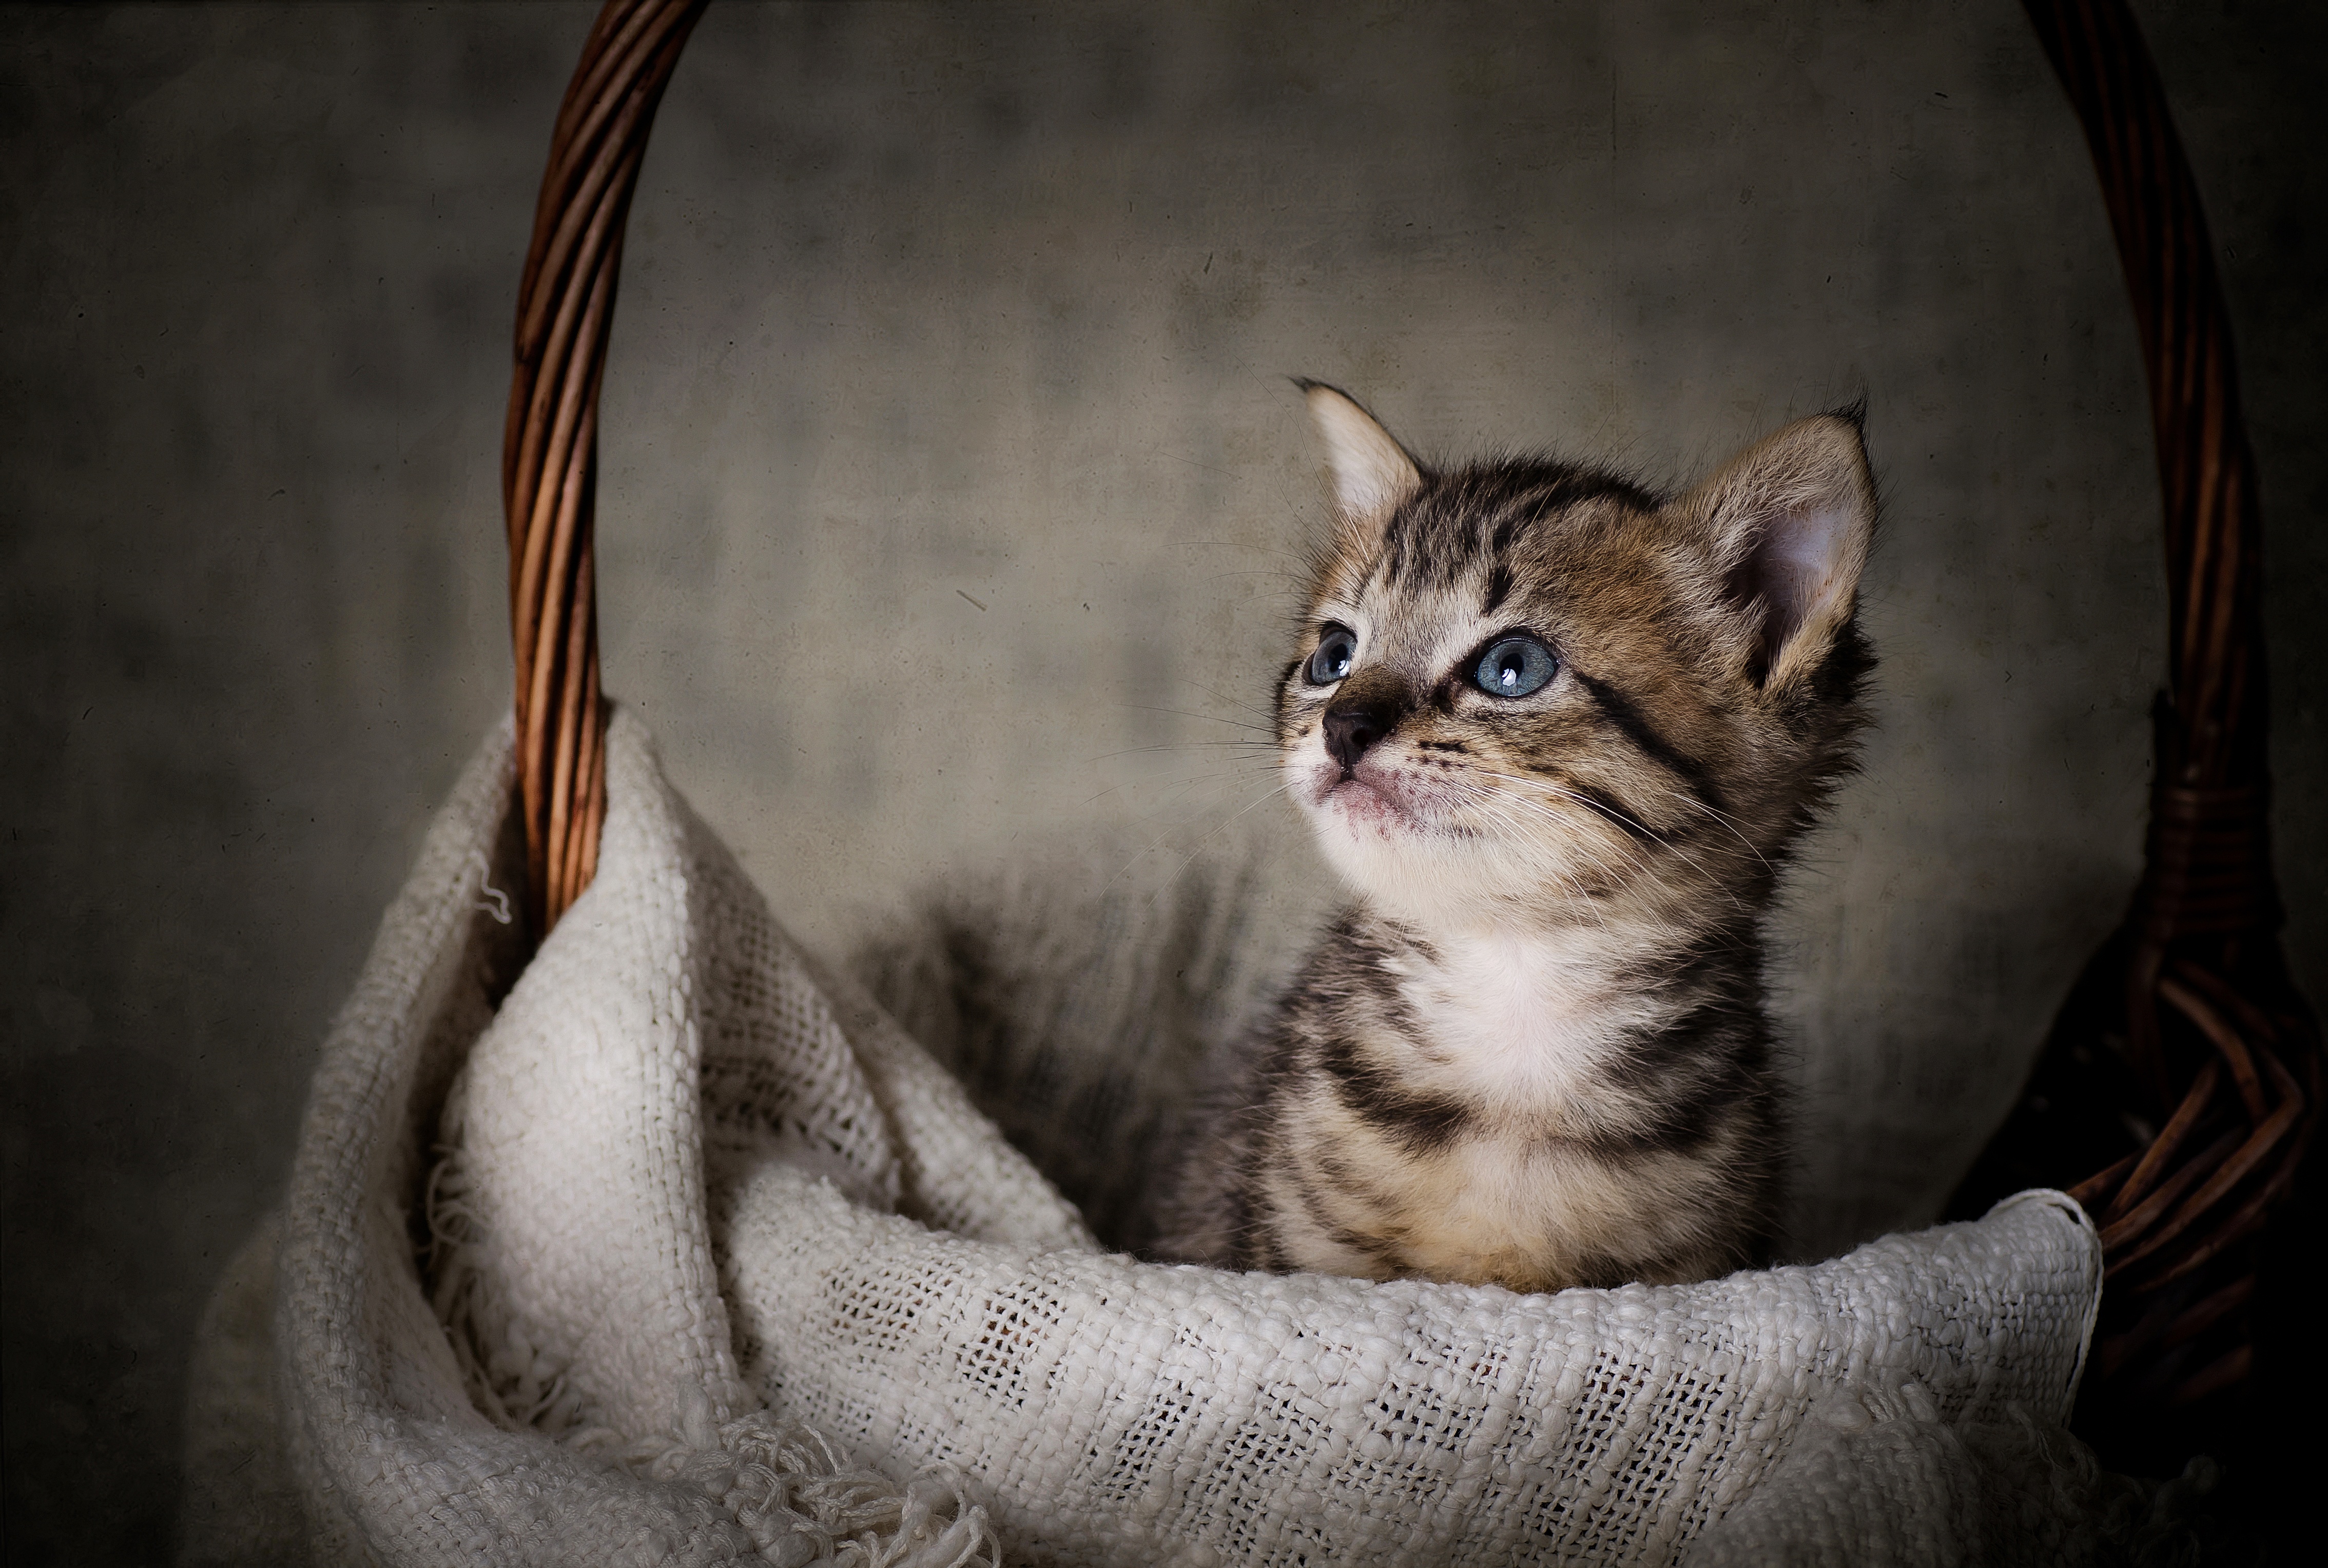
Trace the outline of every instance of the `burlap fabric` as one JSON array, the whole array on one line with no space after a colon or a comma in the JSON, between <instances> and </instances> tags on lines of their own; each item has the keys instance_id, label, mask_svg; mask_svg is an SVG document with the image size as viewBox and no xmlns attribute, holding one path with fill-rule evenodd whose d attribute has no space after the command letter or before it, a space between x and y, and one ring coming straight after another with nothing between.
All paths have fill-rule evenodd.
<instances>
[{"instance_id":1,"label":"burlap fabric","mask_svg":"<svg viewBox=\"0 0 2328 1568\"><path fill-rule=\"evenodd\" d=\"M756 889L664 780L643 725L618 711L609 733L609 810L597 880L521 971L517 936L498 919L513 867L506 733L483 749L435 825L319 1066L274 1257L251 1248L221 1291L197 1357L184 1552L188 1561L668 1563L775 1561L1258 1563L1764 1561L1776 1550L1827 1561L1963 1561L1961 1542L2030 1538L2036 1561L2077 1557L2080 1506L2036 1441L2025 1464L1979 1463L1981 1432L2049 1433L2067 1414L2099 1293L2099 1251L2087 1219L2060 1194L2024 1193L1978 1223L1887 1238L1832 1262L1689 1286L1519 1296L1491 1289L1250 1275L1145 1265L1101 1250L1075 1214L934 1061L856 989L792 947ZM271 1357L254 1353L258 1294L272 1288Z\"/></svg>"}]
</instances>

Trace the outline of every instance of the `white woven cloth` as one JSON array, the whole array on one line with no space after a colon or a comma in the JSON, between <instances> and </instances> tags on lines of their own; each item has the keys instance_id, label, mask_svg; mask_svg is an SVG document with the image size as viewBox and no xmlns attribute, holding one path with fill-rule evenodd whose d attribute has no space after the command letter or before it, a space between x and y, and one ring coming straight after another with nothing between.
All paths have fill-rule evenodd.
<instances>
[{"instance_id":1,"label":"white woven cloth","mask_svg":"<svg viewBox=\"0 0 2328 1568\"><path fill-rule=\"evenodd\" d=\"M1253 1275L1144 1265L1099 1250L1077 1217L935 1064L861 995L791 947L749 881L665 781L643 726L619 711L609 731L609 809L596 881L525 966L492 909L512 863L507 734L487 744L438 817L318 1067L275 1258L272 1398L229 1388L245 1362L212 1344L199 1350L186 1559L230 1560L233 1520L263 1506L267 1462L226 1473L242 1409L279 1409L281 1444L315 1561L395 1563L1009 1562L1125 1564L1767 1562L1779 1539L1806 1560L1941 1562L1964 1532L2050 1507L1996 1466L1849 1464L1834 1411L1912 1405L1944 1451L1958 1433L2065 1418L2099 1296L2099 1250L2089 1222L2060 1194L2024 1193L1978 1223L1887 1238L1833 1262L1695 1285L1517 1296L1496 1289ZM227 1325L266 1272L246 1259L211 1317ZM1849 1469L1849 1506L1792 1507L1829 1491ZM1884 1552L1851 1550L1879 1525Z\"/></svg>"}]
</instances>

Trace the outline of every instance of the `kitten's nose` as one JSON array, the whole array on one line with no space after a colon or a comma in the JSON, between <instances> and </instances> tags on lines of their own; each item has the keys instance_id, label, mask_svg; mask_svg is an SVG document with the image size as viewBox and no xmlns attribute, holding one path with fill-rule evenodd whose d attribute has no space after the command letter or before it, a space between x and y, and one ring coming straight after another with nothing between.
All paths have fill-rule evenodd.
<instances>
[{"instance_id":1,"label":"kitten's nose","mask_svg":"<svg viewBox=\"0 0 2328 1568\"><path fill-rule=\"evenodd\" d=\"M1366 751L1388 734L1397 721L1398 710L1394 704L1378 697L1347 696L1328 706L1322 718L1325 743L1329 755L1347 771L1354 767Z\"/></svg>"}]
</instances>

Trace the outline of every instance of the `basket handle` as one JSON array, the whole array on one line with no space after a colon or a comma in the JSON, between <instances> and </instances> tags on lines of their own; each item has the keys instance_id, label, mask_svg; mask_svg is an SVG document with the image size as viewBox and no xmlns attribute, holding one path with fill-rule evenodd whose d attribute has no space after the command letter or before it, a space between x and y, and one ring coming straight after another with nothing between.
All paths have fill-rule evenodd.
<instances>
[{"instance_id":1,"label":"basket handle","mask_svg":"<svg viewBox=\"0 0 2328 1568\"><path fill-rule=\"evenodd\" d=\"M2124 925L2095 957L2061 1014L2042 1065L2106 1057L2113 1024L2122 1026L2126 1068L2164 1128L2143 1149L2079 1183L2075 1194L2098 1218L2111 1285L2081 1405L2120 1416L2192 1403L2248 1376L2253 1352L2235 1312L2254 1291L2253 1248L2241 1247L2287 1191L2320 1106L2322 1062L2317 1023L2286 976L2276 934L2280 914L2268 842L2265 647L2260 604L2262 530L2254 467L2239 398L2230 329L2199 194L2155 69L2125 0L2023 0L2035 31L2078 114L2099 178L2142 342L2164 499L2170 625L2168 693L2156 708L2154 775L2145 874ZM1991 1150L2042 1144L2044 1135L2008 1125Z\"/></svg>"},{"instance_id":2,"label":"basket handle","mask_svg":"<svg viewBox=\"0 0 2328 1568\"><path fill-rule=\"evenodd\" d=\"M594 548L598 405L628 210L658 101L706 0L607 0L591 30L557 117L519 293L512 381L502 453L502 491L509 546L515 723L527 854L527 900L534 931L545 936L593 878L605 807L604 739L605 716L599 677Z\"/></svg>"}]
</instances>

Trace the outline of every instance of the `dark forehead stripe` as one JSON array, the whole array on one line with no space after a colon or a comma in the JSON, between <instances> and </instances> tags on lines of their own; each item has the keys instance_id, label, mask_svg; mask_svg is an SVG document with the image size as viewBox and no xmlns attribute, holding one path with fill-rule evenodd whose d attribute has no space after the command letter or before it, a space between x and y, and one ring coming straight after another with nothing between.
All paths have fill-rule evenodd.
<instances>
[{"instance_id":1,"label":"dark forehead stripe","mask_svg":"<svg viewBox=\"0 0 2328 1568\"><path fill-rule=\"evenodd\" d=\"M1717 810L1722 809L1722 798L1704 765L1682 752L1658 734L1635 705L1611 686L1572 667L1570 672L1594 703L1636 749L1681 780L1702 803Z\"/></svg>"},{"instance_id":2,"label":"dark forehead stripe","mask_svg":"<svg viewBox=\"0 0 2328 1568\"><path fill-rule=\"evenodd\" d=\"M1493 616L1507 600L1513 585L1512 573L1507 561L1497 557L1490 565L1482 597L1482 615Z\"/></svg>"},{"instance_id":3,"label":"dark forehead stripe","mask_svg":"<svg viewBox=\"0 0 2328 1568\"><path fill-rule=\"evenodd\" d=\"M1397 509L1386 527L1380 557L1387 581L1395 587L1412 577L1422 584L1448 584L1486 558L1492 573L1504 566L1500 582L1491 577L1490 613L1509 593L1513 582L1505 560L1531 523L1562 509L1593 499L1609 498L1646 510L1660 504L1655 495L1616 475L1545 459L1485 462L1427 478L1422 490Z\"/></svg>"},{"instance_id":4,"label":"dark forehead stripe","mask_svg":"<svg viewBox=\"0 0 2328 1568\"><path fill-rule=\"evenodd\" d=\"M1375 574L1391 585L1396 586L1407 574L1411 538L1416 528L1416 512L1410 502L1394 512L1386 531Z\"/></svg>"}]
</instances>

